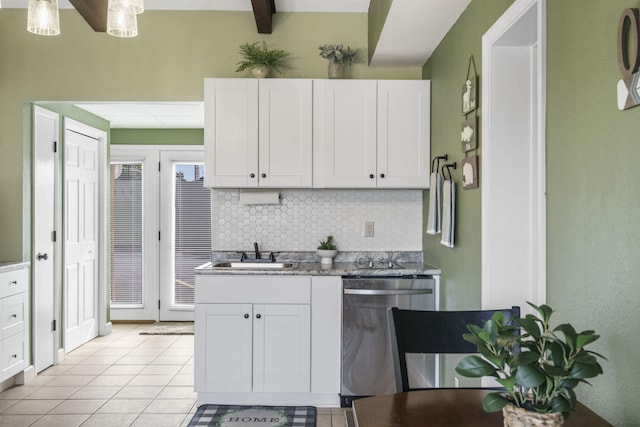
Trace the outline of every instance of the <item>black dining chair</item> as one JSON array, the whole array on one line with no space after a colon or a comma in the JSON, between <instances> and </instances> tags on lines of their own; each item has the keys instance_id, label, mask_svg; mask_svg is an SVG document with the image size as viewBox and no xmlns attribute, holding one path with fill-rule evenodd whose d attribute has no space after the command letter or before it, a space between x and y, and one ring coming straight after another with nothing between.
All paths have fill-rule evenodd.
<instances>
[{"instance_id":1,"label":"black dining chair","mask_svg":"<svg viewBox=\"0 0 640 427\"><path fill-rule=\"evenodd\" d=\"M463 339L462 335L468 332L467 325L474 324L481 326L497 311L503 312L506 320L520 318L520 307L514 306L509 309L469 311L427 311L405 310L392 307L387 309L391 349L394 364L397 392L404 392L412 390L409 385L406 354L460 354L477 353L477 346Z\"/></svg>"}]
</instances>

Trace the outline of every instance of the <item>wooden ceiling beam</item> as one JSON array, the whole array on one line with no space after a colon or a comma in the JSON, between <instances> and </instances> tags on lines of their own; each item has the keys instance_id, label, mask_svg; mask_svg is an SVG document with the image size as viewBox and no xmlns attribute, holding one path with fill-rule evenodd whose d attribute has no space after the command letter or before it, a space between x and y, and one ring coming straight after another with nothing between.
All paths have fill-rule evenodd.
<instances>
[{"instance_id":1,"label":"wooden ceiling beam","mask_svg":"<svg viewBox=\"0 0 640 427\"><path fill-rule=\"evenodd\" d=\"M272 34L272 15L276 12L275 5L275 0L251 0L252 6L257 27L258 33L265 34Z\"/></svg>"},{"instance_id":2,"label":"wooden ceiling beam","mask_svg":"<svg viewBox=\"0 0 640 427\"><path fill-rule=\"evenodd\" d=\"M69 0L74 7L91 27L95 32L106 32L107 28L107 22L108 0Z\"/></svg>"}]
</instances>

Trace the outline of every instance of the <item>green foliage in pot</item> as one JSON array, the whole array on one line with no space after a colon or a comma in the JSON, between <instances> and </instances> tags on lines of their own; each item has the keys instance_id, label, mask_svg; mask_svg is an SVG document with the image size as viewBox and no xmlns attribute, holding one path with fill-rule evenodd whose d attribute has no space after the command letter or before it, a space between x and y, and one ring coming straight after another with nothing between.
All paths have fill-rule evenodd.
<instances>
[{"instance_id":1,"label":"green foliage in pot","mask_svg":"<svg viewBox=\"0 0 640 427\"><path fill-rule=\"evenodd\" d=\"M333 237L333 236L329 235L325 241L321 241L319 246L316 248L319 250L335 250L338 248L337 247L334 242Z\"/></svg>"},{"instance_id":2,"label":"green foliage in pot","mask_svg":"<svg viewBox=\"0 0 640 427\"><path fill-rule=\"evenodd\" d=\"M481 357L476 355L467 356L457 364L456 370L459 374L469 377L493 377L504 387L505 391L490 393L483 400L483 409L488 412L495 412L510 404L540 413L561 412L566 419L574 409L577 401L574 389L579 383L587 383L586 379L595 377L603 372L597 358L606 359L599 354L588 350L584 347L600 338L591 329L579 333L569 324L562 324L552 329L549 322L553 311L548 305L537 306L528 302L538 315L529 314L522 318L512 320L522 329L522 334L517 334L518 328L499 311L481 327L477 325L466 325L470 332L463 335L464 339L476 345Z\"/></svg>"},{"instance_id":3,"label":"green foliage in pot","mask_svg":"<svg viewBox=\"0 0 640 427\"><path fill-rule=\"evenodd\" d=\"M290 54L282 50L270 49L264 40L261 45L258 42L241 44L238 50L242 57L242 61L238 62L236 72L239 72L248 69L263 67L267 67L280 74L286 69L290 68L289 65Z\"/></svg>"},{"instance_id":4,"label":"green foliage in pot","mask_svg":"<svg viewBox=\"0 0 640 427\"><path fill-rule=\"evenodd\" d=\"M319 46L320 52L320 56L331 61L336 62L347 63L349 66L359 51L355 50L351 50L349 46L345 49L341 43L337 45L327 45Z\"/></svg>"}]
</instances>

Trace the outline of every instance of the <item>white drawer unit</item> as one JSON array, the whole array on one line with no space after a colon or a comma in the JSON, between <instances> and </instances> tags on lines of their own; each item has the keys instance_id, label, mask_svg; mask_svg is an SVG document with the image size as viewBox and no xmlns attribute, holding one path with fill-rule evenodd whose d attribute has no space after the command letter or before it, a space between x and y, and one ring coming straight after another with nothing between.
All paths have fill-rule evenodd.
<instances>
[{"instance_id":1,"label":"white drawer unit","mask_svg":"<svg viewBox=\"0 0 640 427\"><path fill-rule=\"evenodd\" d=\"M25 268L21 269L0 273L0 298L2 298L20 293L26 292L28 283L28 270Z\"/></svg>"},{"instance_id":2,"label":"white drawer unit","mask_svg":"<svg viewBox=\"0 0 640 427\"><path fill-rule=\"evenodd\" d=\"M20 333L23 333L25 329L25 315L26 307L25 294L23 293L0 299L0 341Z\"/></svg>"},{"instance_id":3,"label":"white drawer unit","mask_svg":"<svg viewBox=\"0 0 640 427\"><path fill-rule=\"evenodd\" d=\"M29 279L28 268L22 264L8 265L0 265L0 382L8 379L25 369L27 361L29 336L28 321L29 316L28 297L28 283Z\"/></svg>"}]
</instances>

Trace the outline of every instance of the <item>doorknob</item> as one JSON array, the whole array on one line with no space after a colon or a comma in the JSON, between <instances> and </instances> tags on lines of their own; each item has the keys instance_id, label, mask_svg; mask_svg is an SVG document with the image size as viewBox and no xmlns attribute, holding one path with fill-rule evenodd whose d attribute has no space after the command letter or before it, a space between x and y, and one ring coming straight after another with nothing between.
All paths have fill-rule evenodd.
<instances>
[{"instance_id":1,"label":"doorknob","mask_svg":"<svg viewBox=\"0 0 640 427\"><path fill-rule=\"evenodd\" d=\"M43 253L38 253L37 258L38 261L47 260L48 258L48 257L47 253L41 254Z\"/></svg>"}]
</instances>

